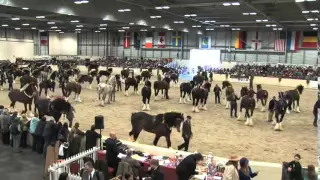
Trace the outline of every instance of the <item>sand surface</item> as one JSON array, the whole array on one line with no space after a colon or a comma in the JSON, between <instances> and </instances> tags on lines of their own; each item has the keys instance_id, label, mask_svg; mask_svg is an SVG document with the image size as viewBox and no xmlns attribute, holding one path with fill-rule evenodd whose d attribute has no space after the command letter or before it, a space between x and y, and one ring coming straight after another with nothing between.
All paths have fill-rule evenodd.
<instances>
[{"instance_id":1,"label":"sand surface","mask_svg":"<svg viewBox=\"0 0 320 180\"><path fill-rule=\"evenodd\" d=\"M239 121L230 118L229 113L222 104L214 104L214 97L211 91L208 106L208 110L197 113L192 113L192 104L179 104L179 88L177 86L169 91L170 100L161 100L155 101L153 93L150 105L151 110L150 114L162 113L175 110L183 113L192 116L192 128L194 135L191 141L189 151L196 151L204 153L212 152L215 156L227 157L231 154L236 154L247 157L251 160L271 162L279 163L283 161L290 161L295 153L301 154L303 167L309 164L317 164L317 128L312 126L313 118L312 111L317 95L316 90L306 89L302 95L300 105L301 114L293 113L285 116L284 121L284 131L280 132L274 131L272 125L266 122L267 116L267 112L260 112L257 109L253 117L254 127L245 126L243 121ZM73 102L73 93L70 99L76 110L76 117L75 121L80 123L80 129L87 130L94 122L95 115L103 115L105 118L105 128L103 135L108 135L108 132L114 131L120 139L128 140L129 136L128 133L131 129L130 117L132 112L140 111L142 107L142 100L141 96L133 94L133 89L129 89L129 97L125 97L123 92L116 92L116 102L104 107L99 106L98 96L96 90L96 83L94 82L92 86L93 89L89 89L87 84L83 85L81 96L82 103ZM139 143L152 144L155 135L142 131L138 140ZM180 134L174 129L171 136L172 146L175 149L183 140ZM278 91L289 89L287 88L263 85L263 88L269 91L269 97L276 95ZM9 105L8 92L6 86L4 91L0 91L0 98L1 104ZM237 94L240 94L240 89L243 84L233 83ZM166 143L165 138L161 138L157 146L166 147ZM55 93L50 92L50 95L56 96L62 94L60 89L57 89ZM16 110L23 110L23 104L17 103ZM18 88L19 86L17 82L14 86ZM221 86L221 82L213 82L217 83Z\"/></svg>"}]
</instances>

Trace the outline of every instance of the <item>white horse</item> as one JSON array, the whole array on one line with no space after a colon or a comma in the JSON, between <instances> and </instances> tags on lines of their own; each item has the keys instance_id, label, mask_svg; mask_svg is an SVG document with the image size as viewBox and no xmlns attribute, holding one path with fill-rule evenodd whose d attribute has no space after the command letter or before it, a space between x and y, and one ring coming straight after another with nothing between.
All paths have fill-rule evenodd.
<instances>
[{"instance_id":1,"label":"white horse","mask_svg":"<svg viewBox=\"0 0 320 180\"><path fill-rule=\"evenodd\" d=\"M99 97L99 102L101 99L101 106L105 106L103 105L106 103L106 99L108 95L108 99L107 103L110 104L111 97L112 95L113 87L111 85L104 83L99 83L97 87L97 89ZM102 99L101 97L102 94Z\"/></svg>"}]
</instances>

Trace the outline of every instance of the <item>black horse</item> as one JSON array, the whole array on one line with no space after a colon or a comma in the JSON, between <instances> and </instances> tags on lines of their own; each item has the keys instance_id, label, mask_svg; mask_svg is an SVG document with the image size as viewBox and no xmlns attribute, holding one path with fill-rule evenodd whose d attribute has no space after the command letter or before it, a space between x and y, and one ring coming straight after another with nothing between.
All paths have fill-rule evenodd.
<instances>
[{"instance_id":1,"label":"black horse","mask_svg":"<svg viewBox=\"0 0 320 180\"><path fill-rule=\"evenodd\" d=\"M169 89L170 83L169 84L166 80L166 78L162 80L161 79L161 75L158 75L158 80L154 82L155 100L156 99L158 95L160 90L161 90L162 94L162 98L170 99L169 98L168 93ZM163 92L164 90L164 94Z\"/></svg>"},{"instance_id":2,"label":"black horse","mask_svg":"<svg viewBox=\"0 0 320 180\"><path fill-rule=\"evenodd\" d=\"M88 74L93 70L94 70L98 71L99 67L99 64L93 63L89 63L91 62L85 64L88 69Z\"/></svg>"},{"instance_id":3,"label":"black horse","mask_svg":"<svg viewBox=\"0 0 320 180\"><path fill-rule=\"evenodd\" d=\"M285 98L288 102L288 109L287 113L291 113L289 112L293 109L292 108L298 113L300 113L300 107L299 109L300 99L300 95L303 93L304 87L303 85L298 85L296 89L292 90L289 90L285 92L285 96L284 96ZM297 104L296 105L295 107L295 100Z\"/></svg>"},{"instance_id":4,"label":"black horse","mask_svg":"<svg viewBox=\"0 0 320 180\"><path fill-rule=\"evenodd\" d=\"M274 130L277 131L281 131L283 130L283 126L282 122L286 112L288 104L284 98L284 94L283 92L279 92L279 100L275 101L275 108L274 106L275 111L275 115L276 123L272 123L275 124Z\"/></svg>"},{"instance_id":5,"label":"black horse","mask_svg":"<svg viewBox=\"0 0 320 180\"><path fill-rule=\"evenodd\" d=\"M263 89L262 88L261 84L257 84L257 91L256 96L257 100L257 104L258 104L260 99L261 103L262 106L261 109L262 113L263 112L265 111L265 107L267 103L268 97L268 91Z\"/></svg>"},{"instance_id":6,"label":"black horse","mask_svg":"<svg viewBox=\"0 0 320 180\"><path fill-rule=\"evenodd\" d=\"M27 111L27 105L29 105L29 111L33 110L32 109L32 103L34 98L37 94L37 88L36 83L32 82L28 83L26 83L20 90L18 89L14 89L10 91L9 90L8 96L11 102L10 107L14 108L16 102L20 102L24 104L25 110L26 113Z\"/></svg>"},{"instance_id":7,"label":"black horse","mask_svg":"<svg viewBox=\"0 0 320 180\"><path fill-rule=\"evenodd\" d=\"M195 86L201 86L204 80L204 77L200 75L199 71L197 74L197 76L196 74L193 78L193 80L195 84Z\"/></svg>"},{"instance_id":8,"label":"black horse","mask_svg":"<svg viewBox=\"0 0 320 180\"><path fill-rule=\"evenodd\" d=\"M179 82L179 74L174 72L170 74L170 79L173 83L173 87L174 86Z\"/></svg>"},{"instance_id":9,"label":"black horse","mask_svg":"<svg viewBox=\"0 0 320 180\"><path fill-rule=\"evenodd\" d=\"M313 113L314 117L313 126L317 127L318 114L318 110L320 107L320 100L317 100L315 104L314 103Z\"/></svg>"},{"instance_id":10,"label":"black horse","mask_svg":"<svg viewBox=\"0 0 320 180\"><path fill-rule=\"evenodd\" d=\"M129 133L130 138L131 137L133 136L132 141L136 141L141 131L144 130L150 133L152 133L156 135L152 145L156 146L160 138L160 137L164 136L166 139L167 143L167 147L170 148L171 146L171 142L170 137L172 129L172 128L176 128L179 133L180 131L182 121L183 122L184 118L183 114L178 112L168 112L163 114L159 114L155 116L148 114L144 112L138 112L136 113L132 113L131 118L132 129Z\"/></svg>"},{"instance_id":11,"label":"black horse","mask_svg":"<svg viewBox=\"0 0 320 180\"><path fill-rule=\"evenodd\" d=\"M76 81L77 82L81 84L85 84L83 83L88 82L89 84L89 88L92 89L91 85L93 81L93 77L89 75L85 75L81 74L83 75L79 75Z\"/></svg>"},{"instance_id":12,"label":"black horse","mask_svg":"<svg viewBox=\"0 0 320 180\"><path fill-rule=\"evenodd\" d=\"M185 82L181 83L180 88L180 98L179 102L180 104L183 103L188 103L186 102L191 100L191 92L194 86L194 82L192 81L188 82ZM187 93L188 97L187 98L185 97Z\"/></svg>"},{"instance_id":13,"label":"black horse","mask_svg":"<svg viewBox=\"0 0 320 180\"><path fill-rule=\"evenodd\" d=\"M152 93L151 86L151 82L147 80L146 82L145 80L145 85L142 89L141 91L143 106L142 110L145 111L145 110L148 111L150 110L149 103L150 105L150 98Z\"/></svg>"},{"instance_id":14,"label":"black horse","mask_svg":"<svg viewBox=\"0 0 320 180\"><path fill-rule=\"evenodd\" d=\"M231 98L230 97L234 92L234 88L233 88L231 83L228 81L223 81L222 84L222 90L224 89L226 90L221 92L223 92L226 105L225 109L226 108L229 108L230 106L230 101L227 100Z\"/></svg>"},{"instance_id":15,"label":"black horse","mask_svg":"<svg viewBox=\"0 0 320 180\"><path fill-rule=\"evenodd\" d=\"M123 68L121 71L121 77L124 79L128 78L130 73L130 69L128 67L127 69Z\"/></svg>"},{"instance_id":16,"label":"black horse","mask_svg":"<svg viewBox=\"0 0 320 180\"><path fill-rule=\"evenodd\" d=\"M253 114L256 104L255 99L254 99L252 94L248 93L250 94L248 95L243 96L240 102L240 112L238 118L238 120L242 120L242 109L245 108L245 114L246 120L245 125L249 126L253 126L253 123L252 118Z\"/></svg>"},{"instance_id":17,"label":"black horse","mask_svg":"<svg viewBox=\"0 0 320 180\"><path fill-rule=\"evenodd\" d=\"M107 76L105 77L109 78L113 71L113 70L114 69L110 68L106 70L100 70L98 73L97 78L96 76L97 84L101 83L100 82L100 78L103 76Z\"/></svg>"},{"instance_id":18,"label":"black horse","mask_svg":"<svg viewBox=\"0 0 320 180\"><path fill-rule=\"evenodd\" d=\"M152 79L151 78L151 73L148 71L142 71L141 74L142 80L145 81Z\"/></svg>"},{"instance_id":19,"label":"black horse","mask_svg":"<svg viewBox=\"0 0 320 180\"><path fill-rule=\"evenodd\" d=\"M39 83L39 90L40 88L39 93L40 97L42 93L43 88L45 90L45 94L48 98L48 89L52 91L53 93L55 89L55 81L54 81L50 79L42 81Z\"/></svg>"},{"instance_id":20,"label":"black horse","mask_svg":"<svg viewBox=\"0 0 320 180\"><path fill-rule=\"evenodd\" d=\"M62 92L63 96L67 98L68 99L72 91L73 92L75 93L75 97L74 100L78 102L82 102L80 98L81 90L82 92L82 87L80 83L74 82L63 82L62 85Z\"/></svg>"},{"instance_id":21,"label":"black horse","mask_svg":"<svg viewBox=\"0 0 320 180\"><path fill-rule=\"evenodd\" d=\"M63 97L56 97L56 98L52 100L48 99L41 99L36 100L35 105L35 114L37 110L40 118L44 116L44 115L51 116L55 119L56 122L58 122L63 114L66 114L66 117L69 122L69 127L72 127L72 124L74 117L75 110L70 103L66 101Z\"/></svg>"},{"instance_id":22,"label":"black horse","mask_svg":"<svg viewBox=\"0 0 320 180\"><path fill-rule=\"evenodd\" d=\"M192 95L193 105L192 111L195 112L199 112L199 109L206 110L207 110L206 105L211 85L207 84L206 85L199 87L194 87L191 92ZM199 108L199 100L201 105Z\"/></svg>"},{"instance_id":23,"label":"black horse","mask_svg":"<svg viewBox=\"0 0 320 180\"><path fill-rule=\"evenodd\" d=\"M134 87L134 91L136 94L140 94L138 92L138 88L140 81L141 81L140 76L135 76L137 77L132 78L134 77L129 77L126 79L125 80L125 90L124 95L126 96L130 95L128 93L128 88L129 90L130 86L133 86Z\"/></svg>"},{"instance_id":24,"label":"black horse","mask_svg":"<svg viewBox=\"0 0 320 180\"><path fill-rule=\"evenodd\" d=\"M241 88L240 93L240 97L241 97L245 96L249 94L249 91L248 87L244 86L242 87Z\"/></svg>"}]
</instances>

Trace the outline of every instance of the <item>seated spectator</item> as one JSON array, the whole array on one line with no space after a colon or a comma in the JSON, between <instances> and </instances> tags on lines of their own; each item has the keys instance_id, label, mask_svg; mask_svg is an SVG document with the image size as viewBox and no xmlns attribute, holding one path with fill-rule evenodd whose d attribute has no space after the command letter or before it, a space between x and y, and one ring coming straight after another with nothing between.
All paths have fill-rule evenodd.
<instances>
[{"instance_id":1,"label":"seated spectator","mask_svg":"<svg viewBox=\"0 0 320 180\"><path fill-rule=\"evenodd\" d=\"M86 136L86 150L88 150L96 146L97 142L97 139L102 137L101 136L101 135L96 132L95 129L95 125L92 125L90 130L87 130L85 134Z\"/></svg>"},{"instance_id":2,"label":"seated spectator","mask_svg":"<svg viewBox=\"0 0 320 180\"><path fill-rule=\"evenodd\" d=\"M64 173L61 173L58 180L69 180L68 173L66 172L62 172Z\"/></svg>"},{"instance_id":3,"label":"seated spectator","mask_svg":"<svg viewBox=\"0 0 320 180\"><path fill-rule=\"evenodd\" d=\"M8 110L5 109L1 115L0 116L0 122L2 138L2 141L4 145L10 145L10 133L9 129L10 123L9 125L10 121L10 118Z\"/></svg>"},{"instance_id":4,"label":"seated spectator","mask_svg":"<svg viewBox=\"0 0 320 180\"><path fill-rule=\"evenodd\" d=\"M39 121L38 115L39 114L35 113L33 118L30 121L29 133L32 135L32 151L36 151L36 138L35 131L38 124L40 120Z\"/></svg>"},{"instance_id":5,"label":"seated spectator","mask_svg":"<svg viewBox=\"0 0 320 180\"><path fill-rule=\"evenodd\" d=\"M304 175L304 179L302 180L317 180L317 174L315 170L315 166L311 165L308 165L306 174Z\"/></svg>"},{"instance_id":6,"label":"seated spectator","mask_svg":"<svg viewBox=\"0 0 320 180\"><path fill-rule=\"evenodd\" d=\"M148 174L151 178L153 180L164 180L164 174L161 172L160 171L159 161L154 159L153 158L150 162L150 167L148 169Z\"/></svg>"},{"instance_id":7,"label":"seated spectator","mask_svg":"<svg viewBox=\"0 0 320 180\"><path fill-rule=\"evenodd\" d=\"M239 178L239 180L251 180L249 179L253 178L258 175L258 172L252 173L251 167L249 165L249 160L246 158L241 158L240 161Z\"/></svg>"},{"instance_id":8,"label":"seated spectator","mask_svg":"<svg viewBox=\"0 0 320 180\"><path fill-rule=\"evenodd\" d=\"M94 167L93 163L89 161L85 163L85 169L82 174L82 180L104 180L104 175L103 173L99 171L94 169Z\"/></svg>"},{"instance_id":9,"label":"seated spectator","mask_svg":"<svg viewBox=\"0 0 320 180\"><path fill-rule=\"evenodd\" d=\"M126 155L126 157L121 161L128 163L131 167L133 171L133 174L134 178L140 179L139 178L139 170L141 167L141 163L140 165L139 161L136 160L131 157L133 153L131 150L127 150Z\"/></svg>"},{"instance_id":10,"label":"seated spectator","mask_svg":"<svg viewBox=\"0 0 320 180\"><path fill-rule=\"evenodd\" d=\"M302 180L302 167L299 161L300 161L301 157L300 154L297 154L294 156L294 160L289 163L289 166L288 171L290 174L290 179L293 180Z\"/></svg>"}]
</instances>

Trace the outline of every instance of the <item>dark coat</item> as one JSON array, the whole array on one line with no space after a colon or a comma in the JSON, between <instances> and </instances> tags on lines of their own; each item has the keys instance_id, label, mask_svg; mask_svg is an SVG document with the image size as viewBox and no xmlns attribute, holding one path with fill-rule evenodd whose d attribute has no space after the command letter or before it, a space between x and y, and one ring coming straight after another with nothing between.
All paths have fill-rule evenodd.
<instances>
[{"instance_id":1,"label":"dark coat","mask_svg":"<svg viewBox=\"0 0 320 180\"><path fill-rule=\"evenodd\" d=\"M271 100L270 100L268 109L269 111L273 111L275 107L275 102L277 101L273 99Z\"/></svg>"},{"instance_id":2,"label":"dark coat","mask_svg":"<svg viewBox=\"0 0 320 180\"><path fill-rule=\"evenodd\" d=\"M69 129L66 127L62 127L60 131L58 136L59 140L64 141L62 142L67 142L68 141L69 133Z\"/></svg>"},{"instance_id":3,"label":"dark coat","mask_svg":"<svg viewBox=\"0 0 320 180\"><path fill-rule=\"evenodd\" d=\"M185 137L190 138L193 134L191 128L191 122L185 121L183 122L182 131L182 137Z\"/></svg>"},{"instance_id":4,"label":"dark coat","mask_svg":"<svg viewBox=\"0 0 320 180\"><path fill-rule=\"evenodd\" d=\"M97 142L97 139L102 137L101 136L101 135L96 132L97 131L87 130L85 134L86 136L86 150L88 150L96 146Z\"/></svg>"},{"instance_id":5,"label":"dark coat","mask_svg":"<svg viewBox=\"0 0 320 180\"><path fill-rule=\"evenodd\" d=\"M34 134L38 136L42 136L44 132L45 127L47 122L45 121L41 121L41 119L38 123L37 128L36 126L35 133Z\"/></svg>"},{"instance_id":6,"label":"dark coat","mask_svg":"<svg viewBox=\"0 0 320 180\"><path fill-rule=\"evenodd\" d=\"M196 164L197 166L196 160L194 156L194 154L192 154L183 159L181 163L177 166L176 171L179 180L188 180L190 176L197 174L199 174L195 171L196 169Z\"/></svg>"},{"instance_id":7,"label":"dark coat","mask_svg":"<svg viewBox=\"0 0 320 180\"><path fill-rule=\"evenodd\" d=\"M105 140L106 145L106 149L107 153L106 154L107 162L111 164L114 163L116 163L118 160L117 155L118 157L119 152L119 148L118 148L116 143L115 140L114 140L110 138L109 138Z\"/></svg>"},{"instance_id":8,"label":"dark coat","mask_svg":"<svg viewBox=\"0 0 320 180\"><path fill-rule=\"evenodd\" d=\"M155 169L153 169L147 173L150 175L150 176L152 180L164 180L164 175L161 171L160 173L160 168L158 167Z\"/></svg>"},{"instance_id":9,"label":"dark coat","mask_svg":"<svg viewBox=\"0 0 320 180\"><path fill-rule=\"evenodd\" d=\"M219 94L221 92L221 88L219 86L215 86L213 90L215 94Z\"/></svg>"},{"instance_id":10,"label":"dark coat","mask_svg":"<svg viewBox=\"0 0 320 180\"><path fill-rule=\"evenodd\" d=\"M257 177L257 173L253 173L250 166L249 167L249 175L247 175L241 170L239 170L239 180L251 180L252 177L253 179L256 175Z\"/></svg>"},{"instance_id":11,"label":"dark coat","mask_svg":"<svg viewBox=\"0 0 320 180\"><path fill-rule=\"evenodd\" d=\"M290 178L294 180L300 180L304 179L302 177L302 168L300 163L298 162L292 161L289 163L289 167L292 168L292 169L290 173Z\"/></svg>"}]
</instances>

